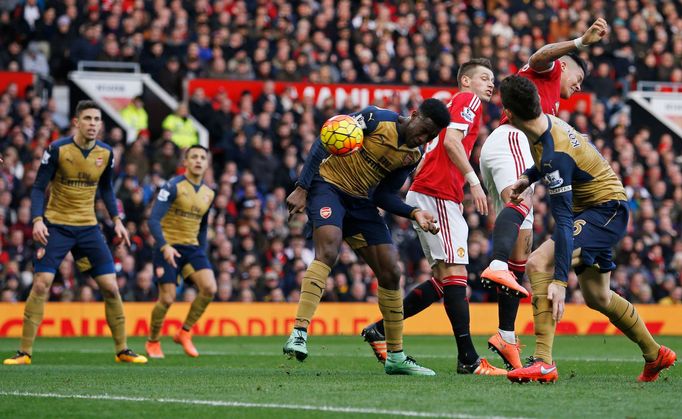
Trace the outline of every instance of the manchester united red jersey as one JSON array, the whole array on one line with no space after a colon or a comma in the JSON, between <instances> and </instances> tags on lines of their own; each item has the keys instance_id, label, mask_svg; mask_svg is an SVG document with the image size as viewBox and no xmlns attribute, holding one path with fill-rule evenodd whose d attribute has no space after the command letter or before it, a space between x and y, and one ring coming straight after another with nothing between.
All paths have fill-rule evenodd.
<instances>
[{"instance_id":1,"label":"manchester united red jersey","mask_svg":"<svg viewBox=\"0 0 682 419\"><path fill-rule=\"evenodd\" d=\"M410 190L441 199L462 203L463 193L464 176L450 159L443 144L447 129L456 129L465 133L462 141L467 157L469 157L478 136L482 113L481 99L472 92L460 92L454 96L448 105L451 117L451 121L447 128L442 130L438 137L434 139L427 145L421 169L416 176Z\"/></svg>"},{"instance_id":2,"label":"manchester united red jersey","mask_svg":"<svg viewBox=\"0 0 682 419\"><path fill-rule=\"evenodd\" d=\"M532 69L526 64L517 74L530 80L534 83L538 90L540 98L543 113L550 114L554 116L558 115L560 97L561 65L560 60L555 60L550 69L542 72L538 72ZM500 124L504 124L508 122L506 115L503 114Z\"/></svg>"}]
</instances>

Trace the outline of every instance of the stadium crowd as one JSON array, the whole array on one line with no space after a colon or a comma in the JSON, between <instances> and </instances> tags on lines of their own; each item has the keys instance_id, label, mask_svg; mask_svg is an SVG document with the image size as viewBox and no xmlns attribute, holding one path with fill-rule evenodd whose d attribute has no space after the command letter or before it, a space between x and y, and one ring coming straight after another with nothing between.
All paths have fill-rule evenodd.
<instances>
[{"instance_id":1,"label":"stadium crowd","mask_svg":"<svg viewBox=\"0 0 682 419\"><path fill-rule=\"evenodd\" d=\"M573 38L584 32L595 16L605 16L612 27L607 42L582 53L592 70L582 86L596 97L589 115L584 108L560 115L590 137L624 181L633 208L628 234L617 250L618 269L613 276L612 288L632 302L682 304L682 172L669 135L654 138L646 127L633 126L623 96L640 80L682 82L682 19L678 1L625 0L607 1L518 0L424 1L306 1L154 0L91 1L9 0L0 3L0 70L35 72L50 83L62 83L79 60L135 61L172 95L182 99L182 80L195 77L339 83L377 83L456 86L457 67L474 56L491 58L498 81L519 70L534 51L547 43ZM188 100L189 112L209 129L214 162L206 177L217 193L210 219L210 253L218 282L216 301L297 301L301 277L314 256L305 236L305 216L288 217L285 201L322 122L331 115L359 110L350 100L341 110L329 102L318 108L307 98L273 94L268 88L257 98L247 92L234 102L222 94L209 99L200 88ZM29 195L44 148L52 141L69 133L69 118L56 112L56 101L31 88L22 97L14 84L0 94L0 149L5 161L0 170L0 301L25 300L31 285L32 242ZM115 149L116 192L134 244L114 249L119 286L126 301L154 301L157 296L151 261L153 239L145 222L158 187L180 170L182 154L169 131L156 140L143 129L134 144L126 146L122 129L108 128L101 138ZM323 301L375 301L377 283L370 269L345 246L328 282ZM470 284L472 301L493 301L497 293L482 289L478 276L489 263L493 217L480 216L465 201L464 209L470 228ZM429 279L430 270L409 220L387 215L404 266L406 288ZM93 281L79 273L69 257L59 270L49 298L54 301L93 301L101 298ZM539 185L535 197L535 245L544 241L553 229L543 186ZM477 150L500 118L500 100L497 94L486 108ZM378 104L405 114L423 99L415 93L407 104L394 101ZM101 202L96 205L106 236L113 237L112 225ZM583 302L574 274L569 280L569 301ZM192 301L195 289L184 285L178 297Z\"/></svg>"}]
</instances>

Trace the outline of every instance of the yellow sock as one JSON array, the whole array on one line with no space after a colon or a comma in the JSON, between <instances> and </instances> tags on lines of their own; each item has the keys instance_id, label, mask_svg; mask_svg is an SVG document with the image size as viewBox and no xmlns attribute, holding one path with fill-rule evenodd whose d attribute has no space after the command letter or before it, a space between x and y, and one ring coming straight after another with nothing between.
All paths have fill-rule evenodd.
<instances>
[{"instance_id":1,"label":"yellow sock","mask_svg":"<svg viewBox=\"0 0 682 419\"><path fill-rule=\"evenodd\" d=\"M190 330L192 326L196 323L203 313L209 304L213 300L213 296L205 296L199 293L195 298L191 306L183 326L184 330Z\"/></svg>"},{"instance_id":2,"label":"yellow sock","mask_svg":"<svg viewBox=\"0 0 682 419\"><path fill-rule=\"evenodd\" d=\"M104 298L105 306L105 315L115 343L115 351L117 353L127 348L127 340L125 326L125 317L121 298L118 294L116 297L110 298Z\"/></svg>"},{"instance_id":3,"label":"yellow sock","mask_svg":"<svg viewBox=\"0 0 682 419\"><path fill-rule=\"evenodd\" d=\"M38 296L32 290L25 304L23 325L22 330L22 336L20 346L20 351L27 353L30 355L32 354L32 347L39 327L43 319L46 296Z\"/></svg>"},{"instance_id":4,"label":"yellow sock","mask_svg":"<svg viewBox=\"0 0 682 419\"><path fill-rule=\"evenodd\" d=\"M157 301L152 311L151 318L151 324L150 331L149 340L153 341L157 341L159 340L162 327L165 317L169 307L163 304L159 301Z\"/></svg>"},{"instance_id":5,"label":"yellow sock","mask_svg":"<svg viewBox=\"0 0 682 419\"><path fill-rule=\"evenodd\" d=\"M403 299L401 290L389 290L378 286L378 301L380 310L382 314L383 318L387 348L389 352L401 351L403 348L403 321L404 317L403 304Z\"/></svg>"},{"instance_id":6,"label":"yellow sock","mask_svg":"<svg viewBox=\"0 0 682 419\"><path fill-rule=\"evenodd\" d=\"M646 361L652 361L657 358L660 345L658 345L639 316L634 306L629 302L611 290L611 299L609 304L604 313L608 317L611 322L631 340L639 345Z\"/></svg>"},{"instance_id":7,"label":"yellow sock","mask_svg":"<svg viewBox=\"0 0 682 419\"><path fill-rule=\"evenodd\" d=\"M326 281L331 268L318 260L314 260L308 268L304 276L301 288L301 292L296 315L295 327L302 327L307 328L319 304L325 288L326 288Z\"/></svg>"},{"instance_id":8,"label":"yellow sock","mask_svg":"<svg viewBox=\"0 0 682 419\"><path fill-rule=\"evenodd\" d=\"M556 323L552 316L552 303L547 298L548 288L553 279L553 273L537 272L531 272L528 274L530 281L533 294L532 299L536 345L534 357L539 358L548 363L552 364L552 349Z\"/></svg>"}]
</instances>

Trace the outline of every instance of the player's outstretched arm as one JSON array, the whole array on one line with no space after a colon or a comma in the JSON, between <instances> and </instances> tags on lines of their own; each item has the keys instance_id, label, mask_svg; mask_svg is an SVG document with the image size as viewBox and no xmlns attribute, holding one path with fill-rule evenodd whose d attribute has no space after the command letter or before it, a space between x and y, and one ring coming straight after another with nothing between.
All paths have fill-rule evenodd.
<instances>
[{"instance_id":1,"label":"player's outstretched arm","mask_svg":"<svg viewBox=\"0 0 682 419\"><path fill-rule=\"evenodd\" d=\"M487 199L479 180L473 168L470 163L464 147L462 141L465 135L460 129L451 128L447 128L443 146L444 146L448 156L469 184L476 210L483 215L488 215Z\"/></svg>"},{"instance_id":2,"label":"player's outstretched arm","mask_svg":"<svg viewBox=\"0 0 682 419\"><path fill-rule=\"evenodd\" d=\"M534 53L529 60L529 67L538 72L542 72L551 68L554 61L563 56L599 42L608 32L608 23L602 18L598 18L582 36L570 41L564 41L546 45Z\"/></svg>"}]
</instances>

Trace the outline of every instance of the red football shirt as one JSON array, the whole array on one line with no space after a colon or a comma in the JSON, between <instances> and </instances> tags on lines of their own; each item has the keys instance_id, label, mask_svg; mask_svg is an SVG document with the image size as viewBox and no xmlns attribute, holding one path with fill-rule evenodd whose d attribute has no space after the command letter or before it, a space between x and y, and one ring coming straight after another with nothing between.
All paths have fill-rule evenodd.
<instances>
[{"instance_id":1,"label":"red football shirt","mask_svg":"<svg viewBox=\"0 0 682 419\"><path fill-rule=\"evenodd\" d=\"M559 60L555 60L550 69L542 72L538 72L532 69L526 64L517 74L530 80L534 83L538 90L541 101L541 105L543 113L550 114L556 117L559 109L560 93L561 65ZM504 124L508 122L507 116L503 114L500 124Z\"/></svg>"},{"instance_id":2,"label":"red football shirt","mask_svg":"<svg viewBox=\"0 0 682 419\"><path fill-rule=\"evenodd\" d=\"M448 105L451 121L447 128L443 129L438 137L429 142L426 148L422 168L416 176L410 190L437 198L461 203L463 198L464 176L450 159L443 144L447 129L456 129L465 133L462 141L467 157L471 155L473 147L477 139L482 115L481 99L472 92L460 92L453 97Z\"/></svg>"}]
</instances>

